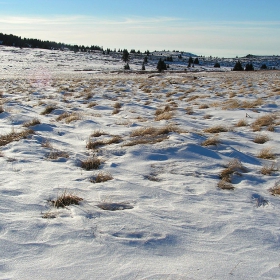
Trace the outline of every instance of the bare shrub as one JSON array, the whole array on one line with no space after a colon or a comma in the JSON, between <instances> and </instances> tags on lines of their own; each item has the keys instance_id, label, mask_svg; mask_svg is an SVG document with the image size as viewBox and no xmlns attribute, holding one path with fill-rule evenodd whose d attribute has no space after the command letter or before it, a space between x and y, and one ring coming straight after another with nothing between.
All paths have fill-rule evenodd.
<instances>
[{"instance_id":1,"label":"bare shrub","mask_svg":"<svg viewBox=\"0 0 280 280\"><path fill-rule=\"evenodd\" d=\"M3 146L8 144L14 141L18 141L22 139L24 139L31 135L35 133L33 130L29 129L19 132L16 132L12 130L13 131L9 133L4 135L0 135L0 146Z\"/></svg>"},{"instance_id":2,"label":"bare shrub","mask_svg":"<svg viewBox=\"0 0 280 280\"><path fill-rule=\"evenodd\" d=\"M34 118L33 120L26 122L22 125L25 127L29 127L37 125L41 123L39 119L38 118Z\"/></svg>"},{"instance_id":3,"label":"bare shrub","mask_svg":"<svg viewBox=\"0 0 280 280\"><path fill-rule=\"evenodd\" d=\"M79 197L72 193L68 192L66 190L54 200L52 200L50 201L54 207L59 208L64 208L70 205L79 205L79 202L83 200L83 199Z\"/></svg>"},{"instance_id":4,"label":"bare shrub","mask_svg":"<svg viewBox=\"0 0 280 280\"><path fill-rule=\"evenodd\" d=\"M211 127L207 129L204 130L204 132L209 133L214 133L227 132L230 130L224 126L218 125L217 126Z\"/></svg>"},{"instance_id":5,"label":"bare shrub","mask_svg":"<svg viewBox=\"0 0 280 280\"><path fill-rule=\"evenodd\" d=\"M275 183L274 187L269 189L269 191L270 191L272 195L280 195L280 181L279 181L275 182Z\"/></svg>"},{"instance_id":6,"label":"bare shrub","mask_svg":"<svg viewBox=\"0 0 280 280\"><path fill-rule=\"evenodd\" d=\"M88 171L88 170L92 170L97 169L99 168L102 162L100 158L95 157L91 157L85 160L81 161L81 168L82 168Z\"/></svg>"},{"instance_id":7,"label":"bare shrub","mask_svg":"<svg viewBox=\"0 0 280 280\"><path fill-rule=\"evenodd\" d=\"M112 175L108 172L101 171L101 173L100 171L96 177L91 179L90 181L94 183L99 183L108 181L113 179Z\"/></svg>"},{"instance_id":8,"label":"bare shrub","mask_svg":"<svg viewBox=\"0 0 280 280\"><path fill-rule=\"evenodd\" d=\"M201 145L204 146L210 146L212 145L217 146L220 142L218 137L214 136L214 137L209 138L202 142Z\"/></svg>"},{"instance_id":9,"label":"bare shrub","mask_svg":"<svg viewBox=\"0 0 280 280\"><path fill-rule=\"evenodd\" d=\"M269 137L266 135L258 135L254 138L253 142L254 142L258 144L263 144L267 142L268 140L269 142Z\"/></svg>"},{"instance_id":10,"label":"bare shrub","mask_svg":"<svg viewBox=\"0 0 280 280\"><path fill-rule=\"evenodd\" d=\"M262 149L258 155L259 158L266 159L275 159L275 155L273 154L271 150L273 149L269 147L267 148Z\"/></svg>"}]
</instances>

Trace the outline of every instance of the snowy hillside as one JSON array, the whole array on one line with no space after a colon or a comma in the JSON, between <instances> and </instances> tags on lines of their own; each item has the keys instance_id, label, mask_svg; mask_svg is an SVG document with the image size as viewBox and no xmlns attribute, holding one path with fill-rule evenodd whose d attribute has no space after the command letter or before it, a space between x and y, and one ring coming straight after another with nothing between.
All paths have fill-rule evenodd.
<instances>
[{"instance_id":1,"label":"snowy hillside","mask_svg":"<svg viewBox=\"0 0 280 280\"><path fill-rule=\"evenodd\" d=\"M234 279L280 279L280 186L279 175L280 113L280 71L231 72L230 67L221 67L220 72L211 72L212 66L195 65L190 71L155 73L157 60L149 60L146 66L147 73L134 73L141 69L143 57L133 58L129 63L133 71L123 72L123 63L117 55L90 54L0 47L0 195L0 279ZM174 62L171 67L178 71L186 68L186 62Z\"/></svg>"}]
</instances>

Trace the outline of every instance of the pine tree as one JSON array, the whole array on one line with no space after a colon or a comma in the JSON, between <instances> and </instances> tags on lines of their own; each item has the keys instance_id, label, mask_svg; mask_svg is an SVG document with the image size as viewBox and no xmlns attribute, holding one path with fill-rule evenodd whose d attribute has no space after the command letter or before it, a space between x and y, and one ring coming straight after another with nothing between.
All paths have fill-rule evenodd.
<instances>
[{"instance_id":1,"label":"pine tree","mask_svg":"<svg viewBox=\"0 0 280 280\"><path fill-rule=\"evenodd\" d=\"M242 65L240 61L238 60L235 65L233 69L233 71L243 71L244 70Z\"/></svg>"},{"instance_id":2,"label":"pine tree","mask_svg":"<svg viewBox=\"0 0 280 280\"><path fill-rule=\"evenodd\" d=\"M157 69L160 73L161 72L164 70L168 70L167 69L165 62L160 58L159 62L158 60Z\"/></svg>"},{"instance_id":3,"label":"pine tree","mask_svg":"<svg viewBox=\"0 0 280 280\"><path fill-rule=\"evenodd\" d=\"M126 48L125 50L124 48L123 52L122 59L124 62L128 62L129 60L129 53Z\"/></svg>"}]
</instances>

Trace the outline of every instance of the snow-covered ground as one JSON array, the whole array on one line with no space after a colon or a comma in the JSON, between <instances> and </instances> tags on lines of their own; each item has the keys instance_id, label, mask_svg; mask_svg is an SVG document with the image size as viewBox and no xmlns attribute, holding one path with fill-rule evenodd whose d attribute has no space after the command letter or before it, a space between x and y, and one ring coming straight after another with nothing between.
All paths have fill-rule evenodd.
<instances>
[{"instance_id":1,"label":"snow-covered ground","mask_svg":"<svg viewBox=\"0 0 280 280\"><path fill-rule=\"evenodd\" d=\"M237 73L225 68L222 72L188 71L180 73L146 73L122 72L123 63L120 59L102 55L0 47L0 233L0 279L235 279L280 279L280 196L270 194L270 189L279 186L280 102L280 72L274 71ZM78 205L56 208L53 203L63 192L83 199ZM92 159L100 160L100 166L92 170L85 170L81 165ZM141 70L141 58L130 61L131 68ZM96 183L97 175L111 175L111 180ZM271 153L271 159L259 158L260 151ZM155 70L157 61L147 63L146 70ZM19 133L31 129L24 137ZM206 145L209 139L217 145ZM222 189L217 186L224 186L235 189ZM268 123L261 123L265 116ZM263 139L263 144L256 143Z\"/></svg>"}]
</instances>

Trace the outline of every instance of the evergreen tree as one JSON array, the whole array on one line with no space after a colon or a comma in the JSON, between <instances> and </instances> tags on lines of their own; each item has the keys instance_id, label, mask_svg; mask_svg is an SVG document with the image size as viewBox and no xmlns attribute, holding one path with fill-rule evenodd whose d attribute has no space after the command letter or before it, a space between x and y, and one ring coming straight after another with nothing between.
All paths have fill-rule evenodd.
<instances>
[{"instance_id":1,"label":"evergreen tree","mask_svg":"<svg viewBox=\"0 0 280 280\"><path fill-rule=\"evenodd\" d=\"M125 71L126 70L130 70L130 67L128 63L125 65L124 66Z\"/></svg>"},{"instance_id":2,"label":"evergreen tree","mask_svg":"<svg viewBox=\"0 0 280 280\"><path fill-rule=\"evenodd\" d=\"M167 69L165 62L160 58L159 62L158 60L157 69L160 73L161 72L164 70L168 70Z\"/></svg>"},{"instance_id":3,"label":"evergreen tree","mask_svg":"<svg viewBox=\"0 0 280 280\"><path fill-rule=\"evenodd\" d=\"M143 71L147 70L145 69L145 65L143 61L142 66L142 71Z\"/></svg>"},{"instance_id":4,"label":"evergreen tree","mask_svg":"<svg viewBox=\"0 0 280 280\"><path fill-rule=\"evenodd\" d=\"M214 65L215 68L220 68L220 63L218 62L217 61Z\"/></svg>"},{"instance_id":5,"label":"evergreen tree","mask_svg":"<svg viewBox=\"0 0 280 280\"><path fill-rule=\"evenodd\" d=\"M125 50L124 48L123 52L122 59L124 62L128 62L129 60L129 53L126 48Z\"/></svg>"},{"instance_id":6,"label":"evergreen tree","mask_svg":"<svg viewBox=\"0 0 280 280\"><path fill-rule=\"evenodd\" d=\"M246 71L254 71L254 68L252 63L248 63L247 65L246 63L245 70Z\"/></svg>"},{"instance_id":7,"label":"evergreen tree","mask_svg":"<svg viewBox=\"0 0 280 280\"><path fill-rule=\"evenodd\" d=\"M191 64L193 64L193 59L190 55L188 62L188 67L191 67Z\"/></svg>"},{"instance_id":8,"label":"evergreen tree","mask_svg":"<svg viewBox=\"0 0 280 280\"><path fill-rule=\"evenodd\" d=\"M233 69L233 71L243 71L244 70L242 65L240 61L238 60L235 65Z\"/></svg>"},{"instance_id":9,"label":"evergreen tree","mask_svg":"<svg viewBox=\"0 0 280 280\"><path fill-rule=\"evenodd\" d=\"M263 65L259 68L263 70L267 69L267 68L266 64L261 64Z\"/></svg>"},{"instance_id":10,"label":"evergreen tree","mask_svg":"<svg viewBox=\"0 0 280 280\"><path fill-rule=\"evenodd\" d=\"M196 57L193 63L198 65L199 63L199 61L197 57Z\"/></svg>"},{"instance_id":11,"label":"evergreen tree","mask_svg":"<svg viewBox=\"0 0 280 280\"><path fill-rule=\"evenodd\" d=\"M146 56L145 55L143 63L148 63L148 57Z\"/></svg>"}]
</instances>

